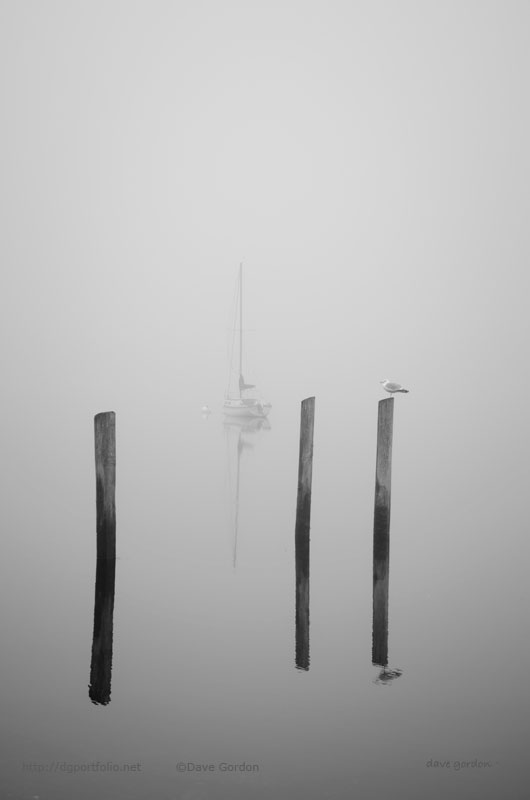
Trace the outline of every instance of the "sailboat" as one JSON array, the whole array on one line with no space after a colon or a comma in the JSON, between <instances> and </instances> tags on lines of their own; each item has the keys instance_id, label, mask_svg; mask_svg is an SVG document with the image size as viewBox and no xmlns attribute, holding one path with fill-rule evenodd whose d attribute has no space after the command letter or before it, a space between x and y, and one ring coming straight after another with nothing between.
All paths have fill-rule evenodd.
<instances>
[{"instance_id":1,"label":"sailboat","mask_svg":"<svg viewBox=\"0 0 530 800\"><path fill-rule=\"evenodd\" d=\"M234 393L231 385L233 376L234 348L232 348L232 353L228 383L223 408L225 415L243 417L254 417L263 418L267 416L271 408L271 404L262 400L258 397L246 394L250 390L256 388L254 384L246 383L243 374L243 277L242 264L240 264L239 271L236 315L239 311L239 364L237 389ZM234 328L234 333L238 329Z\"/></svg>"}]
</instances>

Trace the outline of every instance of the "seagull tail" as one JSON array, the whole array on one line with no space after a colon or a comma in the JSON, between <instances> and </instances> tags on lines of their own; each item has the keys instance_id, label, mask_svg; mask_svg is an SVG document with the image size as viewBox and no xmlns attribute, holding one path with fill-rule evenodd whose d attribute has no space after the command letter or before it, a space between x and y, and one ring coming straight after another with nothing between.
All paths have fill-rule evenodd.
<instances>
[{"instance_id":1,"label":"seagull tail","mask_svg":"<svg viewBox=\"0 0 530 800\"><path fill-rule=\"evenodd\" d=\"M398 391L402 393L409 393L409 390L403 389L399 389Z\"/></svg>"}]
</instances>

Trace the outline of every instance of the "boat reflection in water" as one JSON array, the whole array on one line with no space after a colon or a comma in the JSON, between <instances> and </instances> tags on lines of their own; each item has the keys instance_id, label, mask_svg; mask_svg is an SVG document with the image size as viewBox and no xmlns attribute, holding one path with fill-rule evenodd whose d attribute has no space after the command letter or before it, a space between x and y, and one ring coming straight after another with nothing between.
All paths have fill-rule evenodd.
<instances>
[{"instance_id":1,"label":"boat reflection in water","mask_svg":"<svg viewBox=\"0 0 530 800\"><path fill-rule=\"evenodd\" d=\"M240 491L241 457L242 453L253 449L256 437L262 431L267 431L271 429L270 422L264 417L225 416L223 425L226 437L228 466L227 468L230 498L231 528L234 532L233 547L233 566L236 567L237 559L238 530L239 526L239 501Z\"/></svg>"},{"instance_id":2,"label":"boat reflection in water","mask_svg":"<svg viewBox=\"0 0 530 800\"><path fill-rule=\"evenodd\" d=\"M97 559L96 573L94 619L92 651L90 674L89 697L94 704L105 705L110 704L113 639L113 618L115 587L115 573L116 559Z\"/></svg>"}]
</instances>

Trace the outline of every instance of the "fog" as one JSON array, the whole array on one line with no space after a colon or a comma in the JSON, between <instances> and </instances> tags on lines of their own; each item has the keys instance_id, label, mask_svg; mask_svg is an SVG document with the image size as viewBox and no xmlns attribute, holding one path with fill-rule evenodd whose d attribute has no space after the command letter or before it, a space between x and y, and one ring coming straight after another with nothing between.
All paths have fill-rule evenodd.
<instances>
[{"instance_id":1,"label":"fog","mask_svg":"<svg viewBox=\"0 0 530 800\"><path fill-rule=\"evenodd\" d=\"M408 797L492 797L520 790L525 676L528 538L526 534L528 344L530 7L518 1L212 2L4 0L0 8L2 432L2 574L8 667L5 687L13 717L2 737L11 740L4 767L12 797L104 796L103 776L72 776L68 783L21 772L21 762L89 762L103 741L112 760L144 761L141 782L115 782L109 797L254 797L377 797L406 784ZM117 420L118 553L112 701L107 708L92 708L87 694L95 569L93 415L113 409ZM370 658L371 564L377 407L384 378L401 381L411 392L395 400L390 585L390 656L404 671L391 688L374 685ZM294 667L294 520L300 400L316 396L311 565L311 667L305 675ZM233 494L239 435L222 427L235 289L240 262L244 271L245 375L272 404L269 429L242 436L237 566L234 572ZM261 761L260 780L246 774L243 788L216 773L211 784L176 784L174 762L229 759L218 743L228 734L235 759ZM483 758L497 766L448 777L425 766L427 759ZM162 662L151 696L142 680L154 666L138 646L142 636ZM245 702L230 704L216 689L235 674ZM171 684L207 700L166 701ZM180 625L186 630L178 647L164 637ZM216 679L197 667L211 659L220 669ZM361 753L364 766L350 770L351 752ZM118 757L109 742L123 735L125 744ZM216 628L215 659L205 641ZM45 687L60 684L54 707ZM275 735L285 742L285 761L275 748ZM442 721L433 734L428 713ZM179 748L169 743L179 727ZM389 737L378 743L379 724Z\"/></svg>"}]
</instances>

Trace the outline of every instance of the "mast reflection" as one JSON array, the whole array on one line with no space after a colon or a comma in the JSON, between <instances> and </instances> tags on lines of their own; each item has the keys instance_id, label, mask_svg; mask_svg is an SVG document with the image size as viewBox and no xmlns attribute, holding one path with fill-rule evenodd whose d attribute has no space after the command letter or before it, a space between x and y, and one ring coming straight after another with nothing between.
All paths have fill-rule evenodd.
<instances>
[{"instance_id":1,"label":"mast reflection","mask_svg":"<svg viewBox=\"0 0 530 800\"><path fill-rule=\"evenodd\" d=\"M268 419L260 417L253 418L245 417L231 416L225 418L223 425L226 436L228 452L228 469L231 509L233 516L232 524L234 532L232 561L235 569L237 562L237 554L239 523L239 507L241 464L241 455L246 450L252 450L254 446L253 437L263 430L270 430L271 426ZM235 448L236 454L235 482L233 479L231 451Z\"/></svg>"}]
</instances>

